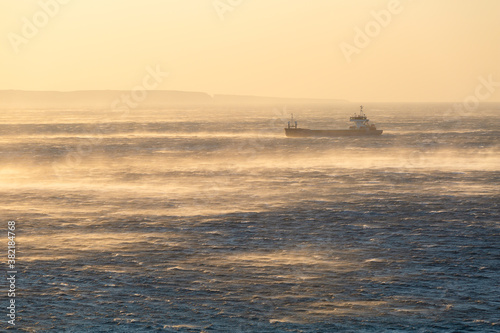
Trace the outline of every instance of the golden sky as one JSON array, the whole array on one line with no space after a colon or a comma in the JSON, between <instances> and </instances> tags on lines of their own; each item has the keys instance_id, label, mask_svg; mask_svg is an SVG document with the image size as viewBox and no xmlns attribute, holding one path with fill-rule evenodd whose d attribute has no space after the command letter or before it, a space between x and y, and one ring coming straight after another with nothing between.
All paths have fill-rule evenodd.
<instances>
[{"instance_id":1,"label":"golden sky","mask_svg":"<svg viewBox=\"0 0 500 333\"><path fill-rule=\"evenodd\" d=\"M500 0L214 0L0 0L0 32L1 36L0 89L47 90L69 91L73 90L130 89L139 83L147 73L146 68L158 66L170 75L156 89L202 91L215 94L233 94L287 97L338 98L354 101L461 101L474 94L478 86L485 80L491 83L480 92L489 101L500 101Z\"/></svg>"}]
</instances>

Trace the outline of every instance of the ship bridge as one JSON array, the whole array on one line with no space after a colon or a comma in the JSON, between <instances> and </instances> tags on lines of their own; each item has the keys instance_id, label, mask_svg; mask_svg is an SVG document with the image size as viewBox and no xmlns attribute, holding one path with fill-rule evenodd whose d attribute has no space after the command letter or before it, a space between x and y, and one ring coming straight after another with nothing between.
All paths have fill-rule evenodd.
<instances>
[{"instance_id":1,"label":"ship bridge","mask_svg":"<svg viewBox=\"0 0 500 333\"><path fill-rule=\"evenodd\" d=\"M366 116L363 111L363 106L360 106L360 113L350 117L350 121L355 123L355 126L352 126L349 128L354 129L366 129L370 128L369 120Z\"/></svg>"}]
</instances>

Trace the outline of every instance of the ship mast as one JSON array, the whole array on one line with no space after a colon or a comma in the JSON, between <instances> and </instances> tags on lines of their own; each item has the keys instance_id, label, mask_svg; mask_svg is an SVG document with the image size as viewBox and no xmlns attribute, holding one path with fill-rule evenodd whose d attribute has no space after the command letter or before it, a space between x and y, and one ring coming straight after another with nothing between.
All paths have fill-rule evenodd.
<instances>
[{"instance_id":1,"label":"ship mast","mask_svg":"<svg viewBox=\"0 0 500 333\"><path fill-rule=\"evenodd\" d=\"M288 128L293 128L297 129L297 121L294 120L293 113L291 115L290 121L288 123Z\"/></svg>"}]
</instances>

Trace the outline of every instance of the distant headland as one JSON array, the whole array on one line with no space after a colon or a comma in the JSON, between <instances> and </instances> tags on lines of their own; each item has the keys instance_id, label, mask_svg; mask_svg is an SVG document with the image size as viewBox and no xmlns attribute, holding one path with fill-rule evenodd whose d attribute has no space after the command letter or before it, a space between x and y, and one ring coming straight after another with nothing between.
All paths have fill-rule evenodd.
<instances>
[{"instance_id":1,"label":"distant headland","mask_svg":"<svg viewBox=\"0 0 500 333\"><path fill-rule=\"evenodd\" d=\"M163 90L140 91L112 90L91 90L62 92L58 91L35 91L13 90L0 90L0 108L10 108L14 109L27 108L113 108L126 105L132 108L159 108L169 106L177 106L244 105L282 105L346 103L346 100L336 99L285 98L256 96L232 95L211 95L201 92Z\"/></svg>"}]
</instances>

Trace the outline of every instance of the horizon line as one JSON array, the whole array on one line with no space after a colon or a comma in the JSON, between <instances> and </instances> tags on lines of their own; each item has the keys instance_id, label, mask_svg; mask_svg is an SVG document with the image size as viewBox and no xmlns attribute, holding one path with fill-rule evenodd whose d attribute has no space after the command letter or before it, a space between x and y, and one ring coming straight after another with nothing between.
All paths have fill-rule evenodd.
<instances>
[{"instance_id":1,"label":"horizon line","mask_svg":"<svg viewBox=\"0 0 500 333\"><path fill-rule=\"evenodd\" d=\"M420 101L410 100L390 101L386 100L372 101L368 100L363 102L354 102L348 99L331 97L282 97L278 96L242 94L240 93L236 94L226 93L209 93L205 91L189 90L163 89L151 89L150 92L174 92L197 93L202 93L212 97L217 96L251 97L281 99L308 100L315 100L334 101L349 103L420 103L424 104L435 103L461 103L464 101L451 101L447 100L435 101ZM17 92L60 93L90 92L126 92L130 89L90 89L68 90L36 90L14 89L0 89L0 92ZM490 101L482 101L482 103L500 103L500 100L492 100Z\"/></svg>"}]
</instances>

